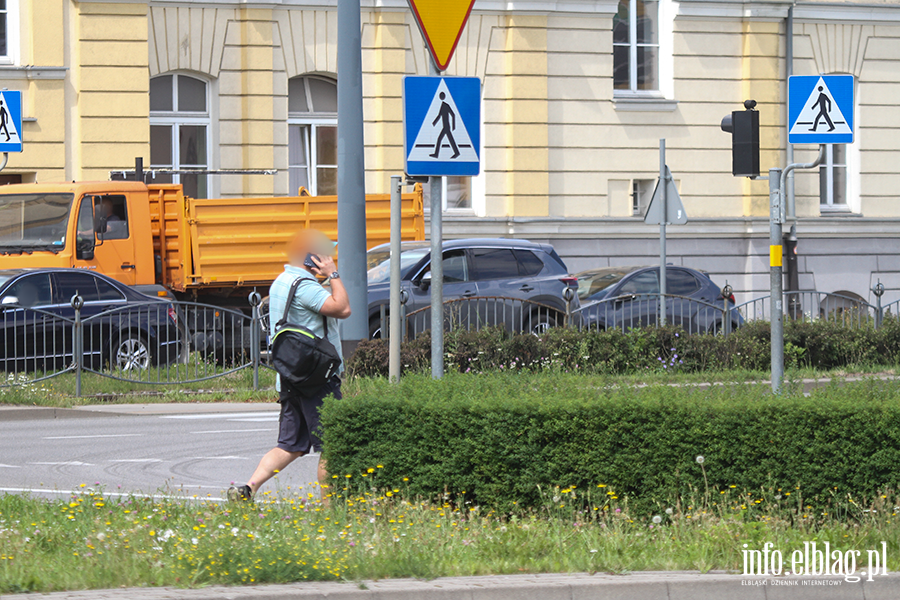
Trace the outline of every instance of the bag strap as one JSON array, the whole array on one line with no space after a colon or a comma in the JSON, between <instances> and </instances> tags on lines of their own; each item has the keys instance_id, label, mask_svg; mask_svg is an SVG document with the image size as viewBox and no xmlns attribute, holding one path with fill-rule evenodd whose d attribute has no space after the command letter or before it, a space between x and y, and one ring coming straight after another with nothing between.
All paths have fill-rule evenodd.
<instances>
[{"instance_id":1,"label":"bag strap","mask_svg":"<svg viewBox=\"0 0 900 600\"><path fill-rule=\"evenodd\" d=\"M316 280L300 276L292 284L286 302L284 311L281 320L276 323L275 327L277 329L287 323L289 312L296 294L296 292L300 285L305 281L317 282ZM324 328L324 337L328 339L328 324L326 315L322 315Z\"/></svg>"}]
</instances>

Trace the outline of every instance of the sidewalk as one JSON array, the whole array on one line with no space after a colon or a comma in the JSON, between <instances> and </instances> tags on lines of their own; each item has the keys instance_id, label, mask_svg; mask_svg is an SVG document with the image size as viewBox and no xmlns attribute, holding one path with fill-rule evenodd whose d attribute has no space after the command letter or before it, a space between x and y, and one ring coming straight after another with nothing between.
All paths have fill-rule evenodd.
<instances>
[{"instance_id":1,"label":"sidewalk","mask_svg":"<svg viewBox=\"0 0 900 600\"><path fill-rule=\"evenodd\" d=\"M207 600L546 600L877 600L894 600L900 596L900 573L881 577L874 581L846 582L840 577L746 577L736 574L683 572L642 572L625 575L550 574L442 578L430 581L406 579L373 581L354 583L309 583L232 587L218 586L200 589L139 588L34 594L4 595L0 597L19 600Z\"/></svg>"},{"instance_id":2,"label":"sidewalk","mask_svg":"<svg viewBox=\"0 0 900 600\"><path fill-rule=\"evenodd\" d=\"M118 416L189 414L239 412L278 411L280 407L276 401L260 403L234 403L204 402L117 404L88 405L71 408L62 408L35 406L0 406L0 421L40 420L46 419L111 417Z\"/></svg>"}]
</instances>

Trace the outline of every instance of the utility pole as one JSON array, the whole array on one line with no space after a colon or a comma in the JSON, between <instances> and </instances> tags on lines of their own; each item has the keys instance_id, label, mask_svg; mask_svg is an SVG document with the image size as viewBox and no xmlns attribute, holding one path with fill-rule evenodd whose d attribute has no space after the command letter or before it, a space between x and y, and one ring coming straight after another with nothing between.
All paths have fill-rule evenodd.
<instances>
[{"instance_id":1,"label":"utility pole","mask_svg":"<svg viewBox=\"0 0 900 600\"><path fill-rule=\"evenodd\" d=\"M666 178L666 174L665 139L660 139L660 169L659 184L661 193L662 207L662 218L660 224L660 277L659 288L660 292L659 313L659 326L665 326L666 322L666 256L667 252L666 245L666 228L668 215L667 208L667 188L668 182Z\"/></svg>"},{"instance_id":2,"label":"utility pole","mask_svg":"<svg viewBox=\"0 0 900 600\"><path fill-rule=\"evenodd\" d=\"M365 179L363 124L361 45L361 0L338 0L337 30L339 38L337 52L338 98L338 236L340 259L340 269L353 314L343 323L343 356L349 356L361 340L368 338L368 310L366 248Z\"/></svg>"}]
</instances>

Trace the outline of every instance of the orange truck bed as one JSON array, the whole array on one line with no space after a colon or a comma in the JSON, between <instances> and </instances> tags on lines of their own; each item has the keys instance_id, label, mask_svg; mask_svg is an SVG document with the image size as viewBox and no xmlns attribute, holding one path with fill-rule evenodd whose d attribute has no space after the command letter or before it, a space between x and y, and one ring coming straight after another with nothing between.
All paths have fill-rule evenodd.
<instances>
[{"instance_id":1,"label":"orange truck bed","mask_svg":"<svg viewBox=\"0 0 900 600\"><path fill-rule=\"evenodd\" d=\"M180 185L149 185L150 218L154 253L161 261L162 270L159 283L175 291L218 287L229 288L252 285L269 285L283 270L285 245L291 236L300 229L315 228L337 239L337 198L333 196L317 196L217 199L195 199L184 196ZM367 249L389 241L390 196L386 194L366 196ZM402 195L402 240L424 240L424 213L422 187L417 185L414 192Z\"/></svg>"}]
</instances>

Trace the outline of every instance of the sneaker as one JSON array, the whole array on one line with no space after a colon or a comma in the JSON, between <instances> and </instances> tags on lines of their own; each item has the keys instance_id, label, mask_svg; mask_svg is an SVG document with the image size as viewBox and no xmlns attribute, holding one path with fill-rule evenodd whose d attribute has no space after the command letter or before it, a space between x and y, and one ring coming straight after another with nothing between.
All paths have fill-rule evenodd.
<instances>
[{"instance_id":1,"label":"sneaker","mask_svg":"<svg viewBox=\"0 0 900 600\"><path fill-rule=\"evenodd\" d=\"M236 487L231 487L227 490L226 495L229 501L238 502L249 502L252 498L252 492L248 484Z\"/></svg>"}]
</instances>

